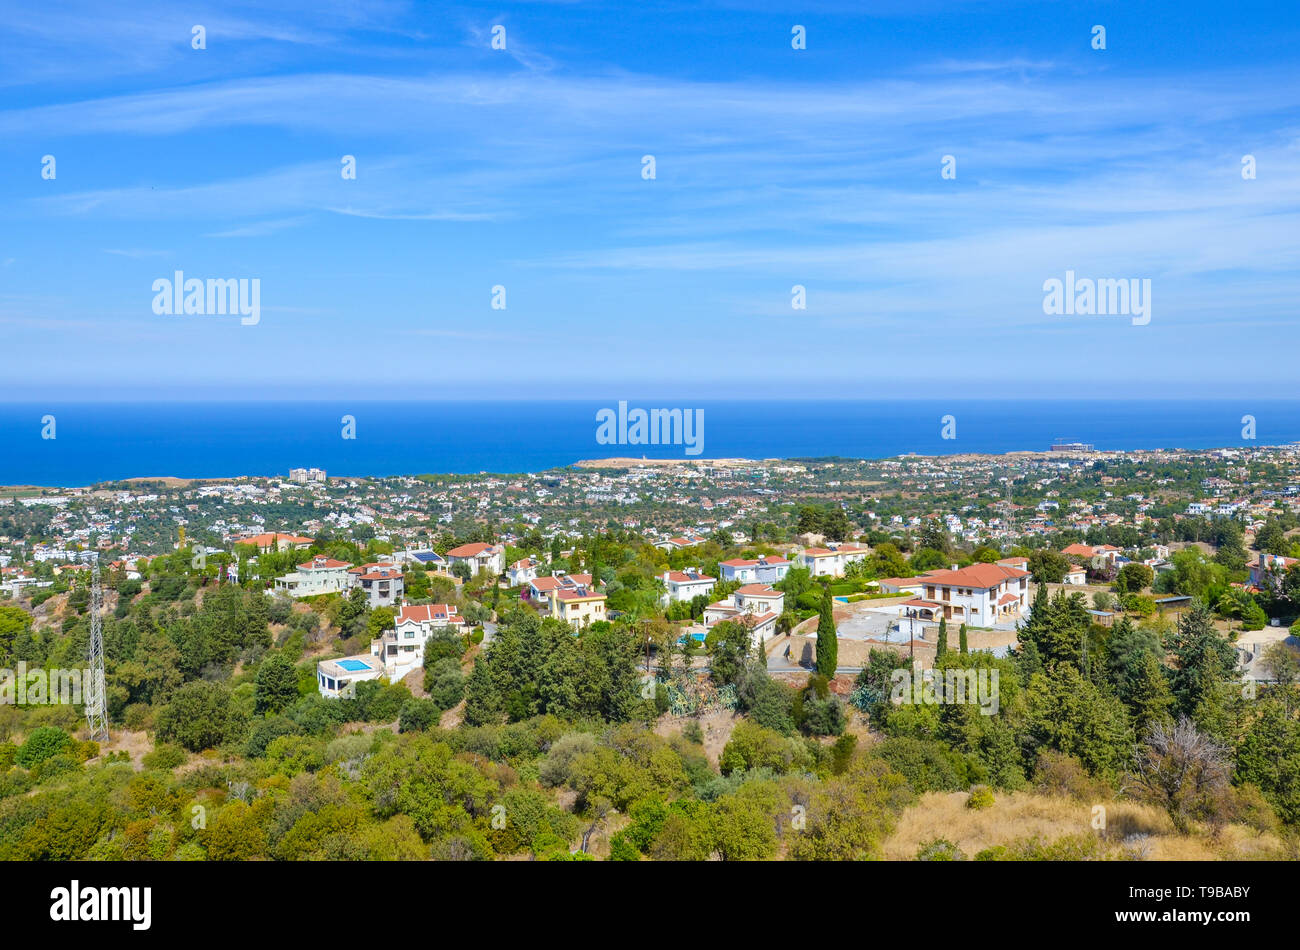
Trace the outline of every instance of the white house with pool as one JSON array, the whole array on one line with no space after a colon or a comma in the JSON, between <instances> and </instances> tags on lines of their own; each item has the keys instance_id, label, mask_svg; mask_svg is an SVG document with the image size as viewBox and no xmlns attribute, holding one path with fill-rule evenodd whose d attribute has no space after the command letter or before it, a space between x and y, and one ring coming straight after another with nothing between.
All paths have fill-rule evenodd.
<instances>
[{"instance_id":1,"label":"white house with pool","mask_svg":"<svg viewBox=\"0 0 1300 950\"><path fill-rule=\"evenodd\" d=\"M349 694L355 683L380 678L385 672L382 658L369 655L355 656L318 662L318 690L322 696L335 698Z\"/></svg>"}]
</instances>

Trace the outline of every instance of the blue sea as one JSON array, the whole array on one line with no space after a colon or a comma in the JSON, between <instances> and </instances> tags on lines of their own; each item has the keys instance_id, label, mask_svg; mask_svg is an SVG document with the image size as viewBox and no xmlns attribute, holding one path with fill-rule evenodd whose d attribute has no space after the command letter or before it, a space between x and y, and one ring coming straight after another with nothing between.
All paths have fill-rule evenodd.
<instances>
[{"instance_id":1,"label":"blue sea","mask_svg":"<svg viewBox=\"0 0 1300 950\"><path fill-rule=\"evenodd\" d=\"M241 475L285 475L292 467L319 467L333 476L536 471L601 457L689 458L683 445L610 445L597 443L597 411L618 406L594 401L506 402L296 402L0 404L0 485L77 486L137 476L219 477ZM1103 449L1240 447L1300 442L1300 401L952 400L888 401L629 401L629 409L674 408L703 410L703 458L886 457L907 453L946 454L1047 450L1054 441L1082 441ZM1255 418L1256 440L1243 440L1243 415ZM944 416L953 416L956 438L943 439ZM344 415L353 417L355 438L343 439ZM54 416L54 439L42 438L46 416Z\"/></svg>"}]
</instances>

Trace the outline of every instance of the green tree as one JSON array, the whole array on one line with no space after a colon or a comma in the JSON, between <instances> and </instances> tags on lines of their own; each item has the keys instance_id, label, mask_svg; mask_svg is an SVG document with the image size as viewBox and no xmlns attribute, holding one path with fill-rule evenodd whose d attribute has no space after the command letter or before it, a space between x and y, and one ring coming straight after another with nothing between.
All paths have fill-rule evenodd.
<instances>
[{"instance_id":1,"label":"green tree","mask_svg":"<svg viewBox=\"0 0 1300 950\"><path fill-rule=\"evenodd\" d=\"M833 600L829 587L824 590L818 624L816 646L816 666L819 673L829 678L834 677L838 666L838 649L837 632L833 615Z\"/></svg>"},{"instance_id":2,"label":"green tree","mask_svg":"<svg viewBox=\"0 0 1300 950\"><path fill-rule=\"evenodd\" d=\"M255 680L255 711L260 715L278 712L293 704L299 697L297 670L285 655L277 652L272 654L265 659L258 669Z\"/></svg>"},{"instance_id":3,"label":"green tree","mask_svg":"<svg viewBox=\"0 0 1300 950\"><path fill-rule=\"evenodd\" d=\"M1232 648L1215 629L1209 611L1203 604L1197 603L1192 609L1181 616L1174 632L1169 638L1168 647L1174 658L1171 688L1183 715L1194 716L1202 701L1219 686L1235 678L1236 657Z\"/></svg>"},{"instance_id":4,"label":"green tree","mask_svg":"<svg viewBox=\"0 0 1300 950\"><path fill-rule=\"evenodd\" d=\"M969 651L968 642L968 633L966 624L962 623L959 630L959 651L961 655L968 655Z\"/></svg>"},{"instance_id":5,"label":"green tree","mask_svg":"<svg viewBox=\"0 0 1300 950\"><path fill-rule=\"evenodd\" d=\"M169 703L158 716L157 735L162 741L178 743L193 753L239 740L246 730L246 720L232 704L229 690L224 685L202 681L195 681L180 687L173 695Z\"/></svg>"},{"instance_id":6,"label":"green tree","mask_svg":"<svg viewBox=\"0 0 1300 950\"><path fill-rule=\"evenodd\" d=\"M936 650L936 663L946 654L948 649L946 617L941 617L939 626Z\"/></svg>"}]
</instances>

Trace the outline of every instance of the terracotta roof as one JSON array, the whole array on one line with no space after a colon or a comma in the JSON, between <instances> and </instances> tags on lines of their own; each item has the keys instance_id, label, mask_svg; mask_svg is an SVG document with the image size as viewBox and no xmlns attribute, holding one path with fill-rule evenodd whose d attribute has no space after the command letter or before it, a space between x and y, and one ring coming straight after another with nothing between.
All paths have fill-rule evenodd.
<instances>
[{"instance_id":1,"label":"terracotta roof","mask_svg":"<svg viewBox=\"0 0 1300 950\"><path fill-rule=\"evenodd\" d=\"M457 607L445 604L403 606L396 619L396 623L410 622L423 623L434 623L444 625L464 624L464 619L457 615Z\"/></svg>"},{"instance_id":2,"label":"terracotta roof","mask_svg":"<svg viewBox=\"0 0 1300 950\"><path fill-rule=\"evenodd\" d=\"M1028 576L1028 572L1004 565L994 564L975 564L958 570L940 571L928 576L925 582L943 586L955 586L979 589L989 589L1009 579L1014 579Z\"/></svg>"},{"instance_id":3,"label":"terracotta roof","mask_svg":"<svg viewBox=\"0 0 1300 950\"><path fill-rule=\"evenodd\" d=\"M303 564L298 565L299 570L349 568L353 565L349 563L336 560L327 557L321 556Z\"/></svg>"},{"instance_id":4,"label":"terracotta roof","mask_svg":"<svg viewBox=\"0 0 1300 950\"><path fill-rule=\"evenodd\" d=\"M453 557L475 557L485 552L494 547L493 545L482 543L471 543L459 546L448 551L447 555Z\"/></svg>"}]
</instances>

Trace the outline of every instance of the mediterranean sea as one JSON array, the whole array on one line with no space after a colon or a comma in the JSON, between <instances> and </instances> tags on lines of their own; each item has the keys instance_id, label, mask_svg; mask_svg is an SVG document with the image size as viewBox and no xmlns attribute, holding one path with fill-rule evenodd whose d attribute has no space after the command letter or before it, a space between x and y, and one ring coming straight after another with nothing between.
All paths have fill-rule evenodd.
<instances>
[{"instance_id":1,"label":"mediterranean sea","mask_svg":"<svg viewBox=\"0 0 1300 950\"><path fill-rule=\"evenodd\" d=\"M1300 401L1266 400L930 400L814 401L780 400L684 401L669 399L628 400L628 408L703 410L702 452L688 456L685 445L603 444L597 440L597 412L619 406L595 401L489 402L424 401L139 403L0 403L0 485L78 486L130 477L167 476L194 478L285 475L293 467L318 467L332 475L377 476L404 474L538 471L592 458L800 458L833 456L879 458L909 453L932 455L1046 450L1056 441L1089 443L1102 450L1237 447L1300 442ZM1244 416L1254 418L1255 440L1243 438ZM343 438L349 415L355 438Z\"/></svg>"}]
</instances>

